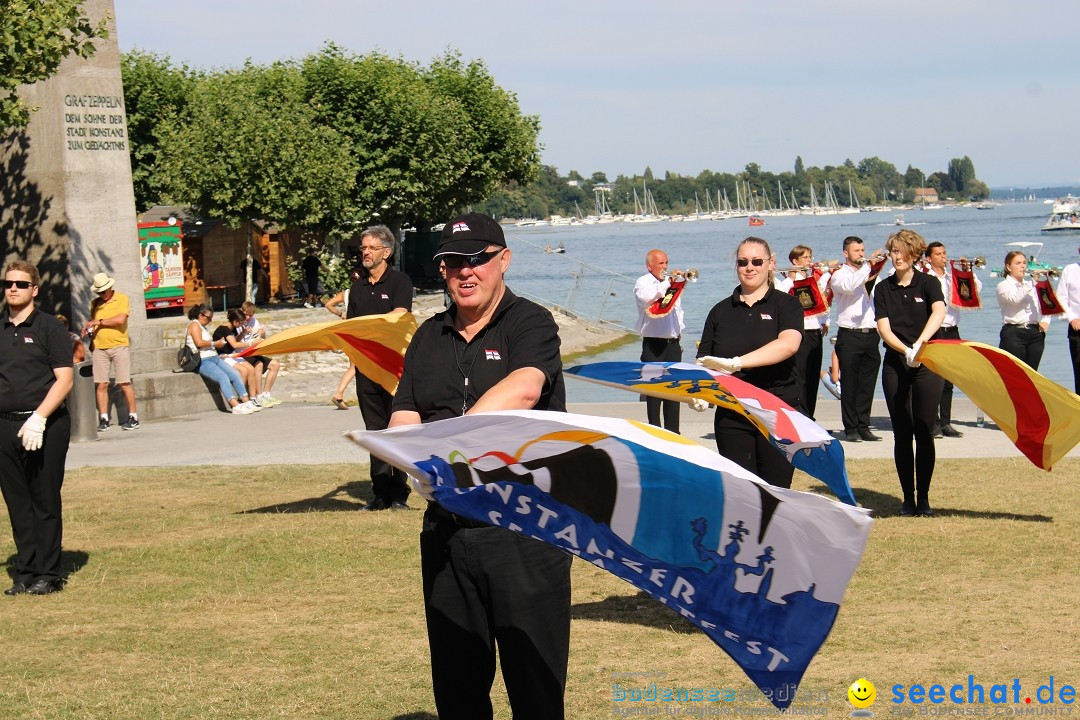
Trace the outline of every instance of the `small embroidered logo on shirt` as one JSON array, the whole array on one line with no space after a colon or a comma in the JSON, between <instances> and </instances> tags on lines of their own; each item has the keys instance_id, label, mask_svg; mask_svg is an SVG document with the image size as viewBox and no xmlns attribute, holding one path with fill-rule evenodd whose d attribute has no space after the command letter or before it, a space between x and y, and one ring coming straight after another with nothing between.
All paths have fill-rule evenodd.
<instances>
[{"instance_id":1,"label":"small embroidered logo on shirt","mask_svg":"<svg viewBox=\"0 0 1080 720\"><path fill-rule=\"evenodd\" d=\"M501 356L498 350L489 349L485 349L485 356L487 360L502 360Z\"/></svg>"},{"instance_id":2,"label":"small embroidered logo on shirt","mask_svg":"<svg viewBox=\"0 0 1080 720\"><path fill-rule=\"evenodd\" d=\"M386 294L385 293L381 294L381 299L387 300L390 297Z\"/></svg>"},{"instance_id":3,"label":"small embroidered logo on shirt","mask_svg":"<svg viewBox=\"0 0 1080 720\"><path fill-rule=\"evenodd\" d=\"M34 344L34 342L33 338L26 336L24 336L24 344Z\"/></svg>"},{"instance_id":4,"label":"small embroidered logo on shirt","mask_svg":"<svg viewBox=\"0 0 1080 720\"><path fill-rule=\"evenodd\" d=\"M762 320L773 320L772 316L766 313L761 313L761 315L760 316Z\"/></svg>"}]
</instances>

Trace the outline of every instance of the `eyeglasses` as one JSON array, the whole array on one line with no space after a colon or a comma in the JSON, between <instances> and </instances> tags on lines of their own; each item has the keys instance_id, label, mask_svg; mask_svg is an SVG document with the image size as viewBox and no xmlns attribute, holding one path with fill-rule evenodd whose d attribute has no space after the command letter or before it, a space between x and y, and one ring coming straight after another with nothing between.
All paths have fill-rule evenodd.
<instances>
[{"instance_id":1,"label":"eyeglasses","mask_svg":"<svg viewBox=\"0 0 1080 720\"><path fill-rule=\"evenodd\" d=\"M761 258L755 258L751 259L745 258L738 258L737 263L738 267L744 268L751 264L755 267L761 267L765 263L765 259Z\"/></svg>"},{"instance_id":2,"label":"eyeglasses","mask_svg":"<svg viewBox=\"0 0 1080 720\"><path fill-rule=\"evenodd\" d=\"M9 289L15 287L19 289L28 289L34 284L30 281L22 280L9 280L5 279L2 282L4 288Z\"/></svg>"},{"instance_id":3,"label":"eyeglasses","mask_svg":"<svg viewBox=\"0 0 1080 720\"><path fill-rule=\"evenodd\" d=\"M206 319L210 320L214 317L213 316L212 314L201 313L200 316Z\"/></svg>"},{"instance_id":4,"label":"eyeglasses","mask_svg":"<svg viewBox=\"0 0 1080 720\"><path fill-rule=\"evenodd\" d=\"M441 258L446 268L451 269L459 269L467 264L471 268L475 268L487 264L507 248L465 256L457 255L446 255Z\"/></svg>"},{"instance_id":5,"label":"eyeglasses","mask_svg":"<svg viewBox=\"0 0 1080 720\"><path fill-rule=\"evenodd\" d=\"M361 246L361 251L365 251L376 252L382 250L389 249L382 245L371 245L367 246Z\"/></svg>"}]
</instances>

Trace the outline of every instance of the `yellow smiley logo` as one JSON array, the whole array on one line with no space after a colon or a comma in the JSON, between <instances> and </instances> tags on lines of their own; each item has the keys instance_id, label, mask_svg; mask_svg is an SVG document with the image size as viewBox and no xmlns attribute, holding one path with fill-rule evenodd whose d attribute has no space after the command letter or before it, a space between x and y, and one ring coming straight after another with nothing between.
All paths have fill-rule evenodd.
<instances>
[{"instance_id":1,"label":"yellow smiley logo","mask_svg":"<svg viewBox=\"0 0 1080 720\"><path fill-rule=\"evenodd\" d=\"M848 688L848 698L851 704L855 707L861 709L867 708L875 702L876 698L876 688L871 682L864 678L859 678Z\"/></svg>"}]
</instances>

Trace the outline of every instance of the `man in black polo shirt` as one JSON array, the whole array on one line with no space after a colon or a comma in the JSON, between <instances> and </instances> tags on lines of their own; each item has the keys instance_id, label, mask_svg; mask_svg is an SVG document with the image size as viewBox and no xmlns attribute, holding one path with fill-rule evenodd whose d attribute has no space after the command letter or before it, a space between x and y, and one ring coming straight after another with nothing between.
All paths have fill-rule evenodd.
<instances>
[{"instance_id":1,"label":"man in black polo shirt","mask_svg":"<svg viewBox=\"0 0 1080 720\"><path fill-rule=\"evenodd\" d=\"M558 549L507 530L459 518L432 502L426 511L420 544L425 604L435 699L439 717L444 720L492 718L490 695L496 664L496 646L514 719L563 719L570 624L570 557ZM453 305L420 325L406 354L403 375L394 401L390 427L430 422L476 412L512 409L566 410L558 327L547 310L514 294L505 286L504 277L512 259L500 225L485 215L470 213L445 224L435 260L442 260Z\"/></svg>"},{"instance_id":2,"label":"man in black polo shirt","mask_svg":"<svg viewBox=\"0 0 1080 720\"><path fill-rule=\"evenodd\" d=\"M361 235L362 264L367 275L352 283L345 317L350 318L368 315L407 312L412 310L413 286L408 276L390 267L389 260L393 253L395 240L391 231L384 224L366 228ZM370 463L373 499L365 508L371 511L390 509L405 509L409 491L405 474L384 461L372 456ZM381 430L386 428L389 421L393 396L377 383L357 372L356 381L358 403L367 430Z\"/></svg>"},{"instance_id":3,"label":"man in black polo shirt","mask_svg":"<svg viewBox=\"0 0 1080 720\"><path fill-rule=\"evenodd\" d=\"M34 265L17 259L6 267L2 288L7 307L0 321L0 488L8 509L16 550L13 585L5 591L6 596L24 593L43 595L62 589L60 558L62 535L61 489L70 435L70 420L64 402L73 385L72 344L67 331L56 318L36 310L33 302L39 291L39 273Z\"/></svg>"}]
</instances>

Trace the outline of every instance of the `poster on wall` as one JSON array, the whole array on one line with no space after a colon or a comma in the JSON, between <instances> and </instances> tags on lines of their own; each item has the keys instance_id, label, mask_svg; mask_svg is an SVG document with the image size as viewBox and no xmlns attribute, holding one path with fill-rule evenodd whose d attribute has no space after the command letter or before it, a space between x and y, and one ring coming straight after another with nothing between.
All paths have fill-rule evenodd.
<instances>
[{"instance_id":1,"label":"poster on wall","mask_svg":"<svg viewBox=\"0 0 1080 720\"><path fill-rule=\"evenodd\" d=\"M158 310L170 308L182 308L184 304L184 287L182 241L182 232L181 225L177 220L172 223L164 222L147 222L137 224L141 258L141 273L144 296L147 310Z\"/></svg>"}]
</instances>

